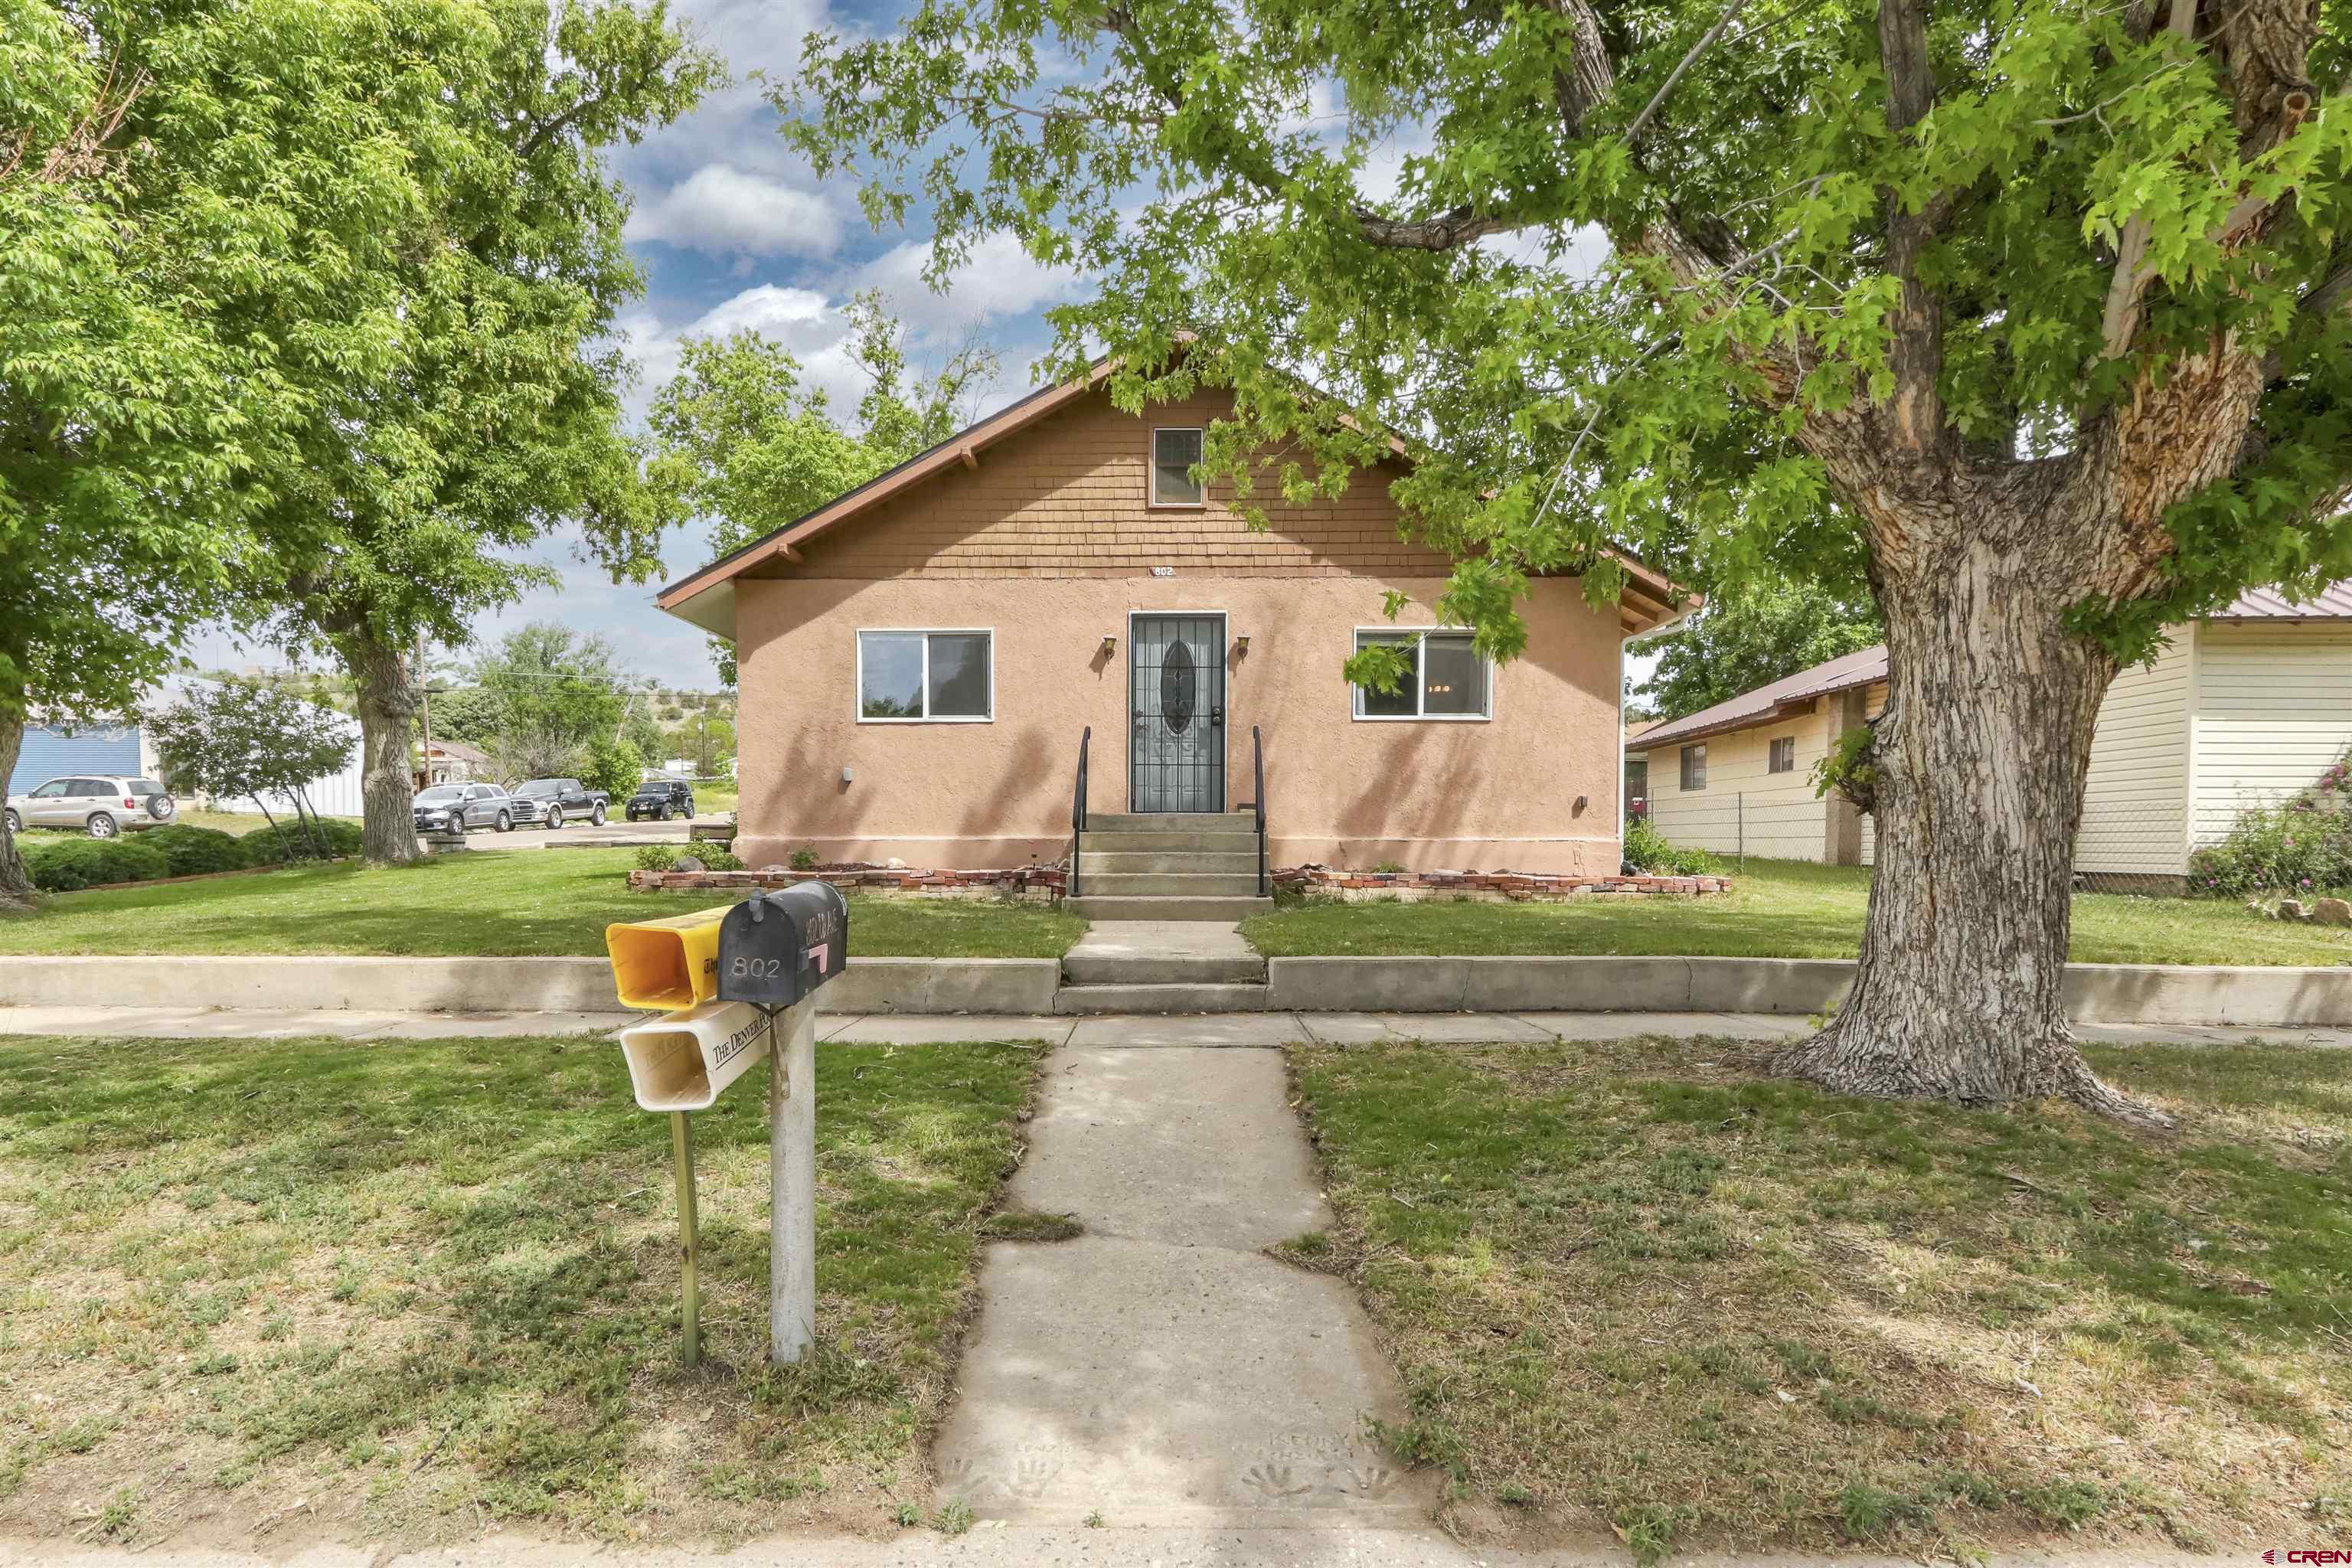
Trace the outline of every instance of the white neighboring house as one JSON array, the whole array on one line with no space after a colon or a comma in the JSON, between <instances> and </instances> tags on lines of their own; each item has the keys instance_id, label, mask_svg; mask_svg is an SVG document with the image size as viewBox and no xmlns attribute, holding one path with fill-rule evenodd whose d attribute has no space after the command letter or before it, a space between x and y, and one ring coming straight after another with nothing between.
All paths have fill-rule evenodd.
<instances>
[{"instance_id":1,"label":"white neighboring house","mask_svg":"<svg viewBox=\"0 0 2352 1568\"><path fill-rule=\"evenodd\" d=\"M322 816L360 817L364 813L362 785L363 767L358 719L313 703L302 705L313 713L333 713L343 721L352 739L342 767L310 781L304 790L309 804ZM236 815L263 816L263 804L250 796L205 797L206 808ZM160 760L142 731L142 756L150 770L160 768ZM273 795L268 803L270 812L283 816L292 804ZM175 696L188 682L170 682L164 689Z\"/></svg>"},{"instance_id":2,"label":"white neighboring house","mask_svg":"<svg viewBox=\"0 0 2352 1568\"><path fill-rule=\"evenodd\" d=\"M2190 853L2224 837L2242 810L2275 804L2308 787L2352 745L2352 579L2298 605L2254 589L2219 614L2171 629L2155 662L2119 672L2103 701L2092 748L2074 866L2106 886L2175 892L2182 888ZM1842 731L1876 716L1885 701L1886 654L1883 646L1844 657L1642 733L1633 743L1646 759L1651 819L1671 843L1710 850L1848 864L1873 862L1871 822L1838 797L1816 798L1810 773Z\"/></svg>"}]
</instances>

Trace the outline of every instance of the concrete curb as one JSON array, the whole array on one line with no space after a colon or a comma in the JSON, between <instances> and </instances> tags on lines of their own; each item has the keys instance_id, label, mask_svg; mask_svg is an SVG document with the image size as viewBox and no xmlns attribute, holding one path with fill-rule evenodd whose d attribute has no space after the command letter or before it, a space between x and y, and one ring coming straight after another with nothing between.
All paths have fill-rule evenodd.
<instances>
[{"instance_id":1,"label":"concrete curb","mask_svg":"<svg viewBox=\"0 0 2352 1568\"><path fill-rule=\"evenodd\" d=\"M1303 957L1269 960L1268 1006L1296 1012L1612 1011L1729 1012L1809 1015L1841 1004L1853 983L1853 961L1754 958L1527 956L1523 957ZM2149 1024L2334 1027L2352 1025L2352 966L2305 967L2070 964L2065 980L2069 1016L2078 1020Z\"/></svg>"},{"instance_id":2,"label":"concrete curb","mask_svg":"<svg viewBox=\"0 0 2352 1568\"><path fill-rule=\"evenodd\" d=\"M0 956L0 1006L152 1005L289 1010L621 1012L604 959L582 957ZM1840 1003L1852 984L1852 961L1696 957L1276 957L1256 1009L1283 1012L1485 1013L1545 1011L1816 1014ZM2101 1023L2352 1027L2352 966L2316 968L2074 964L2065 977L2070 1016ZM868 1014L1055 1015L1062 965L1053 959L855 958L826 994L827 1011Z\"/></svg>"}]
</instances>

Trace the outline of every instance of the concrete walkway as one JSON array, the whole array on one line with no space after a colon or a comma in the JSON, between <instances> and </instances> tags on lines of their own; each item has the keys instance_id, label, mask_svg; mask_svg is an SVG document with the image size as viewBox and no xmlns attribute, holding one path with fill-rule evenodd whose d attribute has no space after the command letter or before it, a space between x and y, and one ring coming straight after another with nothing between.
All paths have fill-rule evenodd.
<instances>
[{"instance_id":1,"label":"concrete walkway","mask_svg":"<svg viewBox=\"0 0 2352 1568\"><path fill-rule=\"evenodd\" d=\"M1067 1526L1096 1517L1142 1526L1348 1529L1417 1526L1428 1518L1429 1489L1364 1439L1364 1416L1398 1417L1401 1399L1353 1293L1339 1279L1276 1263L1262 1248L1331 1224L1276 1050L1066 1047L1050 1057L1028 1155L1009 1189L1013 1206L1077 1216L1087 1233L1067 1242L992 1244L981 1272L983 1309L961 1365L960 1395L936 1448L941 1501L961 1497L981 1518Z\"/></svg>"},{"instance_id":2,"label":"concrete walkway","mask_svg":"<svg viewBox=\"0 0 2352 1568\"><path fill-rule=\"evenodd\" d=\"M914 1044L1034 1038L1057 1047L1273 1047L1299 1042L1346 1045L1415 1039L1444 1043L1615 1039L1642 1036L1792 1038L1812 1032L1809 1020L1780 1015L1738 1013L1535 1013L1463 1014L1265 1013L1200 1016L829 1015L819 1019L820 1038L855 1043ZM636 1016L603 1012L523 1011L479 1013L98 1006L0 1006L0 1035L94 1035L172 1038L290 1038L320 1036L355 1040L614 1033ZM2206 1045L2262 1042L2331 1047L2352 1047L2352 1029L2227 1027L2077 1024L2076 1034L2087 1042Z\"/></svg>"}]
</instances>

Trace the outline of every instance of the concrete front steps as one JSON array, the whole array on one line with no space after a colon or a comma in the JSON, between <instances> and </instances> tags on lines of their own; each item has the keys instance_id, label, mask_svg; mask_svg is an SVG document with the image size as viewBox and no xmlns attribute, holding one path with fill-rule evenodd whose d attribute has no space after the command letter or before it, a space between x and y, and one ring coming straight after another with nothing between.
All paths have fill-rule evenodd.
<instances>
[{"instance_id":1,"label":"concrete front steps","mask_svg":"<svg viewBox=\"0 0 2352 1568\"><path fill-rule=\"evenodd\" d=\"M1057 1015L1099 1015L1138 1012L1213 1013L1262 1011L1268 1006L1267 962L1247 944L1232 921L1097 921L1063 960L1064 984L1054 999Z\"/></svg>"},{"instance_id":2,"label":"concrete front steps","mask_svg":"<svg viewBox=\"0 0 2352 1568\"><path fill-rule=\"evenodd\" d=\"M1078 863L1080 896L1067 900L1067 908L1095 922L1169 921L1234 921L1272 909L1272 900L1258 896L1258 843L1254 815L1245 811L1217 814L1097 814L1088 818Z\"/></svg>"}]
</instances>

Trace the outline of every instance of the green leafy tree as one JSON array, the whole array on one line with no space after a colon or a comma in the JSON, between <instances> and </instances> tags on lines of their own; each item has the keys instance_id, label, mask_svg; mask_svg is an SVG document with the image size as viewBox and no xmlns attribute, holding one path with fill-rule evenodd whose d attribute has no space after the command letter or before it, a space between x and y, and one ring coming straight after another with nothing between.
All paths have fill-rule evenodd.
<instances>
[{"instance_id":1,"label":"green leafy tree","mask_svg":"<svg viewBox=\"0 0 2352 1568\"><path fill-rule=\"evenodd\" d=\"M1823 1032L1790 1051L1790 1070L1848 1090L1981 1105L2058 1094L2125 1117L2152 1114L2096 1081L2070 1040L2063 1002L2073 843L2094 720L2109 678L2171 624L2263 583L2298 593L2352 571L2352 370L2347 6L2298 0L2130 0L2106 7L2033 0L1724 0L1396 3L917 0L896 26L817 39L782 104L821 175L856 172L878 222L929 206L940 269L1005 230L1034 258L1098 277L1098 298L1055 310L1059 372L1103 347L1122 356L1111 394L1128 408L1208 385L1232 388L1235 412L1210 431L1207 463L1250 500L1332 490L1403 435L1422 458L1393 491L1418 531L1459 561L1439 606L1506 658L1525 645L1517 605L1532 574L1576 573L1602 599L1621 580L1603 546L1622 543L1721 584L1768 573L1839 581L1861 558L1891 647L1890 704L1876 728L1877 874L1853 997Z\"/></svg>"},{"instance_id":2,"label":"green leafy tree","mask_svg":"<svg viewBox=\"0 0 2352 1568\"><path fill-rule=\"evenodd\" d=\"M488 745L521 777L570 773L593 744L614 738L622 722L626 686L611 644L600 636L581 633L554 621L534 621L509 634L474 667L475 691L480 694L488 711Z\"/></svg>"},{"instance_id":3,"label":"green leafy tree","mask_svg":"<svg viewBox=\"0 0 2352 1568\"><path fill-rule=\"evenodd\" d=\"M218 797L253 797L273 828L278 825L267 800L274 795L289 804L315 854L329 853L312 825L318 816L307 794L312 781L340 772L350 761L358 738L356 726L344 716L299 698L283 683L241 680L194 685L171 699L142 709L139 721L154 746L173 791L200 792Z\"/></svg>"},{"instance_id":4,"label":"green leafy tree","mask_svg":"<svg viewBox=\"0 0 2352 1568\"><path fill-rule=\"evenodd\" d=\"M307 485L306 442L343 410L350 382L384 374L399 361L395 260L423 219L435 171L409 150L430 142L443 58L480 30L471 6L437 0L254 0L237 6L0 1L0 773L14 766L30 704L67 713L120 713L173 664L184 631L219 609L231 581L258 557L256 521ZM0 825L0 908L25 901L32 891L15 845Z\"/></svg>"},{"instance_id":5,"label":"green leafy tree","mask_svg":"<svg viewBox=\"0 0 2352 1568\"><path fill-rule=\"evenodd\" d=\"M799 363L781 346L754 332L683 341L680 371L656 396L648 417L656 445L648 477L684 510L710 519L712 553L721 555L793 521L940 441L969 420L973 398L999 371L998 355L987 347L969 342L952 353L937 374L910 383L904 332L877 291L857 295L848 307L852 355L869 382L850 430L835 423L825 391L804 384ZM737 682L732 643L712 639L725 685Z\"/></svg>"},{"instance_id":6,"label":"green leafy tree","mask_svg":"<svg viewBox=\"0 0 2352 1568\"><path fill-rule=\"evenodd\" d=\"M1857 604L1817 584L1766 581L1739 584L1710 600L1686 626L1654 643L1659 660L1650 679L1633 689L1633 694L1647 700L1655 717L1676 720L1832 659L1877 645L1883 635L1874 608L1865 597Z\"/></svg>"},{"instance_id":7,"label":"green leafy tree","mask_svg":"<svg viewBox=\"0 0 2352 1568\"><path fill-rule=\"evenodd\" d=\"M698 776L712 776L736 752L735 727L728 721L705 712L698 712L687 718L676 735L678 754L693 759Z\"/></svg>"},{"instance_id":8,"label":"green leafy tree","mask_svg":"<svg viewBox=\"0 0 2352 1568\"><path fill-rule=\"evenodd\" d=\"M627 740L601 742L591 746L581 777L593 787L603 791L614 800L623 800L635 790L645 767L644 754Z\"/></svg>"},{"instance_id":9,"label":"green leafy tree","mask_svg":"<svg viewBox=\"0 0 2352 1568\"><path fill-rule=\"evenodd\" d=\"M578 528L580 552L618 580L642 580L660 569L655 548L667 517L621 420L625 360L612 335L617 310L643 284L620 239L628 202L603 163L605 150L677 118L723 76L713 58L689 43L659 0L470 0L471 30L436 57L440 139L412 150L442 173L397 271L404 354L395 374L357 379L353 413L311 452L312 491L270 511L273 573L256 578L251 592L289 643L331 650L353 679L363 733L364 851L370 862L408 861L422 853L411 826L409 764L418 689L404 655L420 639L462 643L477 613L556 581L551 571L516 560L516 551L564 524Z\"/></svg>"}]
</instances>

